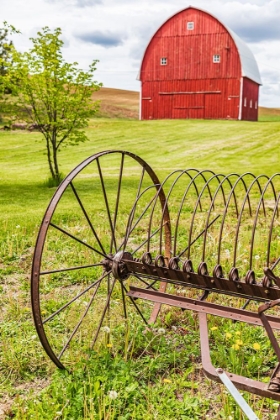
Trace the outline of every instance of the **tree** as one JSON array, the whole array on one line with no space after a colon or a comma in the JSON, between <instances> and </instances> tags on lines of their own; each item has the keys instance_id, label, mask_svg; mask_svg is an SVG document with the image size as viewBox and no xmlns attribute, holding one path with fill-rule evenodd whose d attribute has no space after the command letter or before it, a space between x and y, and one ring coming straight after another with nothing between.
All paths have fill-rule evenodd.
<instances>
[{"instance_id":1,"label":"tree","mask_svg":"<svg viewBox=\"0 0 280 420\"><path fill-rule=\"evenodd\" d=\"M0 114L0 118L2 113L7 113L10 108L10 103L8 95L12 93L12 85L10 77L10 70L13 64L12 58L14 49L14 46L12 40L8 40L8 36L19 32L12 25L8 25L5 21L2 28L0 28Z\"/></svg>"},{"instance_id":2,"label":"tree","mask_svg":"<svg viewBox=\"0 0 280 420\"><path fill-rule=\"evenodd\" d=\"M93 60L88 71L79 70L77 62L70 64L63 59L61 50L64 44L61 38L61 29L57 28L52 32L48 27L44 27L41 32L37 32L37 38L31 38L33 46L29 51L21 54L14 50L13 65L14 80L17 80L17 117L36 128L43 134L46 144L48 163L51 176L57 186L61 179L58 160L58 153L63 146L75 145L88 139L83 129L88 125L88 119L98 110L98 102L92 100L92 93L100 88L101 84L92 80L96 67L97 60Z\"/></svg>"}]
</instances>

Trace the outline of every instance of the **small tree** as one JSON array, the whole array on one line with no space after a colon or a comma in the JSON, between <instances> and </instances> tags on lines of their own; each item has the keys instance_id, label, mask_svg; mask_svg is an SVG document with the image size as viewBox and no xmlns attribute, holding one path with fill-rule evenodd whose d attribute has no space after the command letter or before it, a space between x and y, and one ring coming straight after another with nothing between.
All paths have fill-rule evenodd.
<instances>
[{"instance_id":1,"label":"small tree","mask_svg":"<svg viewBox=\"0 0 280 420\"><path fill-rule=\"evenodd\" d=\"M96 69L97 60L94 60L87 71L79 70L77 62L70 64L65 62L61 51L63 44L61 37L61 29L57 28L52 32L48 27L44 27L41 32L37 32L37 38L31 38L34 47L28 52L21 54L15 51L13 72L17 87L17 116L40 131L45 137L49 170L56 185L61 181L58 159L58 153L62 146L74 145L87 140L86 134L83 130L88 124L89 117L93 115L98 109L98 102L92 100L92 93L100 88L101 84L93 80L93 75Z\"/></svg>"},{"instance_id":2,"label":"small tree","mask_svg":"<svg viewBox=\"0 0 280 420\"><path fill-rule=\"evenodd\" d=\"M2 28L0 28L0 118L2 118L2 113L8 113L10 109L10 98L8 95L12 93L12 85L10 75L10 71L13 64L12 58L13 56L14 46L12 40L8 40L8 36L19 32L12 26L7 24L5 21Z\"/></svg>"}]
</instances>

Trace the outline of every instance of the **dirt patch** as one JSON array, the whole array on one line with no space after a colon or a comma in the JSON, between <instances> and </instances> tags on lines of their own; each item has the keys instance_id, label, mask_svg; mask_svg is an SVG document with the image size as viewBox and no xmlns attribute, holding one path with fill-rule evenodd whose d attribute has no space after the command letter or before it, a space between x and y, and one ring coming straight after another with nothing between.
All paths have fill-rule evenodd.
<instances>
[{"instance_id":1,"label":"dirt patch","mask_svg":"<svg viewBox=\"0 0 280 420\"><path fill-rule=\"evenodd\" d=\"M13 418L12 407L15 398L19 393L23 399L27 398L27 394L28 396L32 391L34 398L45 388L50 384L50 379L37 379L31 382L19 384L18 386L14 387L15 395L14 399L8 396L4 394L0 402L0 420L4 420L7 416Z\"/></svg>"}]
</instances>

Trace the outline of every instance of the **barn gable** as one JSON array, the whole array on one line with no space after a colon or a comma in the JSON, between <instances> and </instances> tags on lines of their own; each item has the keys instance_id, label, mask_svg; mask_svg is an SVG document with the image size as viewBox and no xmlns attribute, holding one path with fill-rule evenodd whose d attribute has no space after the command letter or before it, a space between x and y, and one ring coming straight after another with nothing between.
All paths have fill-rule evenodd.
<instances>
[{"instance_id":1,"label":"barn gable","mask_svg":"<svg viewBox=\"0 0 280 420\"><path fill-rule=\"evenodd\" d=\"M176 118L212 118L257 120L258 110L258 92L261 82L257 64L252 53L246 45L236 34L207 12L190 7L169 18L156 32L147 46L142 62L139 77L141 81L141 96L140 119Z\"/></svg>"}]
</instances>

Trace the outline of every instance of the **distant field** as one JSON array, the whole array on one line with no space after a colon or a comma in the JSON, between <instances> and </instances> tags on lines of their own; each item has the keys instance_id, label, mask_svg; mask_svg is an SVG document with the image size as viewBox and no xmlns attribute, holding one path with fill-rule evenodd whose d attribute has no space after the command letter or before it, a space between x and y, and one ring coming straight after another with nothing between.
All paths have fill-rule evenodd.
<instances>
[{"instance_id":1,"label":"distant field","mask_svg":"<svg viewBox=\"0 0 280 420\"><path fill-rule=\"evenodd\" d=\"M100 90L94 93L94 98L101 101L100 104L100 110L98 116L102 117L125 118L134 119L138 119L139 113L139 92L108 88L102 87Z\"/></svg>"},{"instance_id":2,"label":"distant field","mask_svg":"<svg viewBox=\"0 0 280 420\"><path fill-rule=\"evenodd\" d=\"M100 110L98 114L99 117L119 118L138 119L139 113L139 92L118 89L108 88L102 87L99 91L94 93L94 98L101 101L100 104ZM280 121L280 108L259 107L259 121Z\"/></svg>"}]
</instances>

